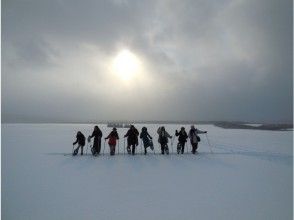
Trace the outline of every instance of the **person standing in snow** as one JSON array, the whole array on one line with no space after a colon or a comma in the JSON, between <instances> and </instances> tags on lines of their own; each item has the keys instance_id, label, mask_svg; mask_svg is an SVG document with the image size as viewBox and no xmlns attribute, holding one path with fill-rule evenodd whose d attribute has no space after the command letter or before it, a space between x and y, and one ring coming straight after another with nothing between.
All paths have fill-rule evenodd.
<instances>
[{"instance_id":1,"label":"person standing in snow","mask_svg":"<svg viewBox=\"0 0 294 220\"><path fill-rule=\"evenodd\" d=\"M105 140L109 139L108 143L110 148L110 155L114 155L115 153L116 142L119 138L117 131L116 127L115 129L114 127L113 129L109 135L105 138Z\"/></svg>"},{"instance_id":2,"label":"person standing in snow","mask_svg":"<svg viewBox=\"0 0 294 220\"><path fill-rule=\"evenodd\" d=\"M72 144L74 145L78 143L78 147L73 151L73 155L77 155L80 147L81 149L81 155L83 155L83 148L85 145L85 136L79 131L78 130L76 137L76 141Z\"/></svg>"},{"instance_id":3,"label":"person standing in snow","mask_svg":"<svg viewBox=\"0 0 294 220\"><path fill-rule=\"evenodd\" d=\"M154 150L152 140L152 138L148 132L146 127L143 127L141 132L140 137L142 139L144 146L144 153L146 156L147 152L147 148L150 146L151 149Z\"/></svg>"},{"instance_id":4,"label":"person standing in snow","mask_svg":"<svg viewBox=\"0 0 294 220\"><path fill-rule=\"evenodd\" d=\"M165 127L163 126L158 128L157 132L159 136L158 141L160 143L161 147L161 154L165 154L163 153L169 154L168 142L168 138L172 138L172 137L166 130L165 132Z\"/></svg>"},{"instance_id":5,"label":"person standing in snow","mask_svg":"<svg viewBox=\"0 0 294 220\"><path fill-rule=\"evenodd\" d=\"M88 142L90 142L92 137L93 138L94 138L93 146L92 150L92 154L95 156L99 155L100 153L101 147L101 143L102 133L98 126L95 126L91 136L90 134L89 138L88 136Z\"/></svg>"},{"instance_id":6,"label":"person standing in snow","mask_svg":"<svg viewBox=\"0 0 294 220\"><path fill-rule=\"evenodd\" d=\"M127 137L127 150L130 155L131 151L132 150L132 155L135 155L135 148L138 144L138 138L139 134L138 130L133 126L135 125L131 125L128 131L127 132L124 136L125 137ZM130 147L132 146L132 149Z\"/></svg>"},{"instance_id":7,"label":"person standing in snow","mask_svg":"<svg viewBox=\"0 0 294 220\"><path fill-rule=\"evenodd\" d=\"M188 136L186 132L184 127L181 127L181 129L179 133L176 129L175 134L175 135L180 137L178 139L177 152L179 155L180 151L182 155L184 152L185 144L187 141Z\"/></svg>"},{"instance_id":8,"label":"person standing in snow","mask_svg":"<svg viewBox=\"0 0 294 220\"><path fill-rule=\"evenodd\" d=\"M198 146L198 142L200 142L200 136L199 138L198 134L207 133L207 131L201 131L194 127L194 125L192 125L190 130L189 133L190 142L192 146L192 152L194 155L197 151Z\"/></svg>"}]
</instances>

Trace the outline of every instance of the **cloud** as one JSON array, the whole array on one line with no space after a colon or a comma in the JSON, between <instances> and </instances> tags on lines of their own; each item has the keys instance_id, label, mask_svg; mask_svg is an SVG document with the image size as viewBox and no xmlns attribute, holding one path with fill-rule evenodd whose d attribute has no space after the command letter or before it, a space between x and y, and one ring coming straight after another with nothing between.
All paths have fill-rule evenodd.
<instances>
[{"instance_id":1,"label":"cloud","mask_svg":"<svg viewBox=\"0 0 294 220\"><path fill-rule=\"evenodd\" d=\"M191 1L162 0L138 1L119 0L107 1L71 1L63 0L41 1L32 0L22 1L2 1L2 121L84 121L121 119L140 120L244 120L252 121L285 122L292 121L293 103L292 44L292 1L254 0ZM123 83L109 71L109 65L118 51L127 47L143 61L144 73L129 86Z\"/></svg>"}]
</instances>

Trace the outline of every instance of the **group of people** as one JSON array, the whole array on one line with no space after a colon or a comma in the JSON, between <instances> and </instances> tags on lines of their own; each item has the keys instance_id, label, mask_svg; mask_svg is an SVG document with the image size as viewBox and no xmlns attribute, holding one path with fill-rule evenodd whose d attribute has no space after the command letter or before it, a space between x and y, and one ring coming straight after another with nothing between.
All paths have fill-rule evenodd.
<instances>
[{"instance_id":1,"label":"group of people","mask_svg":"<svg viewBox=\"0 0 294 220\"><path fill-rule=\"evenodd\" d=\"M134 125L131 125L124 138L127 138L127 150L128 154L135 155L136 146L140 145L139 144L139 138L141 139L144 147L144 154L147 154L147 147L154 151L153 141L151 136L148 132L146 127L142 127L141 134ZM206 133L208 132L199 130L192 125L190 130L187 134L184 127L181 127L180 131L176 130L174 135L178 137L177 152L179 154L183 154L185 149L185 145L189 137L192 148L192 153L195 154L198 148L198 143L200 142L200 138L197 134ZM88 136L87 142L91 142L92 137L94 139L92 148L91 149L92 154L95 156L99 155L101 150L101 140L103 135L102 132L98 126L95 126L92 135ZM168 139L172 139L172 136L166 131L164 126L158 128L157 132L158 136L158 141L160 145L161 150L161 154L169 154ZM107 137L105 137L105 141L108 140L108 144L110 148L110 155L115 155L115 151L117 142L119 140L119 136L115 127L114 127ZM81 155L83 155L83 149L86 143L85 137L82 132L78 131L76 136L76 140L73 145L79 144L75 150L73 147L73 155L77 155L81 148Z\"/></svg>"}]
</instances>

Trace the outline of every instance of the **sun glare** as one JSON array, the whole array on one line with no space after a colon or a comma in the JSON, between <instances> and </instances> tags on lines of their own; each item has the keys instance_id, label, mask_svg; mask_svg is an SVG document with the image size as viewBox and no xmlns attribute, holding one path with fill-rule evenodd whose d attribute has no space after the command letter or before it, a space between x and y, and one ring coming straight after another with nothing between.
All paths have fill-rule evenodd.
<instances>
[{"instance_id":1,"label":"sun glare","mask_svg":"<svg viewBox=\"0 0 294 220\"><path fill-rule=\"evenodd\" d=\"M119 77L125 81L129 81L130 79L134 78L137 73L140 72L140 61L138 57L134 54L128 50L121 50L114 59L112 65L114 71Z\"/></svg>"}]
</instances>

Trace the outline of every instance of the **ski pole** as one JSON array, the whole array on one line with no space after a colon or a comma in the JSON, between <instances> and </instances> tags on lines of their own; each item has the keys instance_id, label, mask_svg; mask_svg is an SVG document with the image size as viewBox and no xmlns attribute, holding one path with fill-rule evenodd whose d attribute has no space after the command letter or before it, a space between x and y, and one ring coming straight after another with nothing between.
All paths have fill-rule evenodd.
<instances>
[{"instance_id":1,"label":"ski pole","mask_svg":"<svg viewBox=\"0 0 294 220\"><path fill-rule=\"evenodd\" d=\"M104 156L105 147L106 141L104 139L104 143L103 154Z\"/></svg>"},{"instance_id":2,"label":"ski pole","mask_svg":"<svg viewBox=\"0 0 294 220\"><path fill-rule=\"evenodd\" d=\"M74 146L73 144L72 153L73 155L74 152Z\"/></svg>"},{"instance_id":3,"label":"ski pole","mask_svg":"<svg viewBox=\"0 0 294 220\"><path fill-rule=\"evenodd\" d=\"M208 143L210 147L210 152L213 153L212 151L212 147L209 140L207 133L205 133Z\"/></svg>"},{"instance_id":4,"label":"ski pole","mask_svg":"<svg viewBox=\"0 0 294 220\"><path fill-rule=\"evenodd\" d=\"M87 155L89 144L88 142L86 150L86 155Z\"/></svg>"},{"instance_id":5,"label":"ski pole","mask_svg":"<svg viewBox=\"0 0 294 220\"><path fill-rule=\"evenodd\" d=\"M156 154L154 144L153 143L153 148L154 156Z\"/></svg>"},{"instance_id":6,"label":"ski pole","mask_svg":"<svg viewBox=\"0 0 294 220\"><path fill-rule=\"evenodd\" d=\"M124 153L123 153L125 156L125 137L124 140Z\"/></svg>"},{"instance_id":7,"label":"ski pole","mask_svg":"<svg viewBox=\"0 0 294 220\"><path fill-rule=\"evenodd\" d=\"M119 154L119 139L118 141L118 156Z\"/></svg>"},{"instance_id":8,"label":"ski pole","mask_svg":"<svg viewBox=\"0 0 294 220\"><path fill-rule=\"evenodd\" d=\"M173 155L173 140L171 143L171 149Z\"/></svg>"}]
</instances>

